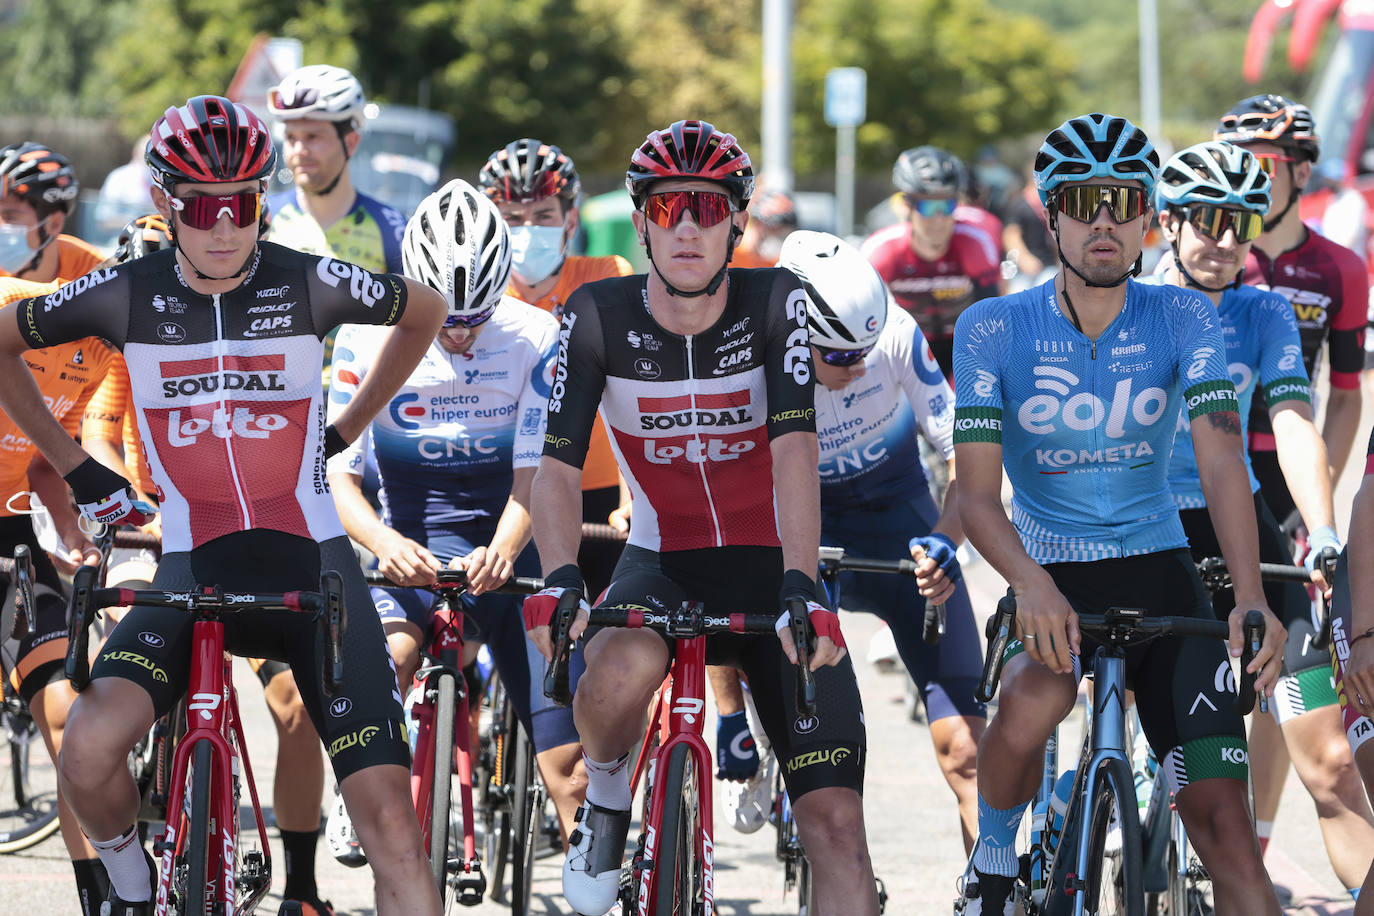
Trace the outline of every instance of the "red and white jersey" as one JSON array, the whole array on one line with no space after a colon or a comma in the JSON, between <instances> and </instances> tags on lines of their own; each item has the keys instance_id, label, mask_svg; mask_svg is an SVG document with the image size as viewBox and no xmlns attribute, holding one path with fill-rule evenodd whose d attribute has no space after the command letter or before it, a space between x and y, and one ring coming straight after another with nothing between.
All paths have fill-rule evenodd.
<instances>
[{"instance_id":1,"label":"red and white jersey","mask_svg":"<svg viewBox=\"0 0 1374 916\"><path fill-rule=\"evenodd\" d=\"M911 226L907 221L883 228L864 241L861 251L877 270L896 300L918 323L926 335L932 339L952 336L958 315L974 301L997 294L1000 277L1000 243L977 225L957 219L948 248L940 258L930 261L921 259L911 247Z\"/></svg>"},{"instance_id":2,"label":"red and white jersey","mask_svg":"<svg viewBox=\"0 0 1374 916\"><path fill-rule=\"evenodd\" d=\"M102 336L125 354L140 431L161 507L164 552L185 551L231 533L262 527L320 541L344 535L325 476L323 436L325 405L320 381L325 337L337 324L395 324L404 311L407 290L400 276L372 274L357 266L264 243L241 285L229 293L201 296L184 283L172 251L159 252L116 268L94 271L49 295L19 302L14 310L22 334L32 347L45 347L87 336Z\"/></svg>"}]
</instances>

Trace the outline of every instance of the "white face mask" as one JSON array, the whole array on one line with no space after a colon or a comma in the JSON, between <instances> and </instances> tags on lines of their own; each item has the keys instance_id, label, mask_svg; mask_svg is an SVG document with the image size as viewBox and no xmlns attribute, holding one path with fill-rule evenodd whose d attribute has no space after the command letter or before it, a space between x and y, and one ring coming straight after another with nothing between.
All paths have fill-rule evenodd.
<instances>
[{"instance_id":1,"label":"white face mask","mask_svg":"<svg viewBox=\"0 0 1374 916\"><path fill-rule=\"evenodd\" d=\"M550 276L560 268L564 260L563 247L564 227L518 226L510 229L512 256L512 269L526 285L536 285Z\"/></svg>"},{"instance_id":2,"label":"white face mask","mask_svg":"<svg viewBox=\"0 0 1374 916\"><path fill-rule=\"evenodd\" d=\"M27 240L30 227L8 224L0 224L0 271L13 276L34 258L38 251L30 247Z\"/></svg>"}]
</instances>

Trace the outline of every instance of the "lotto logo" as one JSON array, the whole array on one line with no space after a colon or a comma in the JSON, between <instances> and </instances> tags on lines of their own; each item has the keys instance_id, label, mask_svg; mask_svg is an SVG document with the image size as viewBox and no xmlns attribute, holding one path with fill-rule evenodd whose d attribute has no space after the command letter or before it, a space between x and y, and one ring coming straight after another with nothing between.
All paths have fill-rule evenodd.
<instances>
[{"instance_id":1,"label":"lotto logo","mask_svg":"<svg viewBox=\"0 0 1374 916\"><path fill-rule=\"evenodd\" d=\"M287 418L279 414L255 414L245 407L234 407L231 415L224 407L217 407L210 418L193 416L183 420L181 410L172 410L168 416L168 442L175 447L183 447L195 444L199 436L207 432L222 440L234 437L264 439L272 432L287 426Z\"/></svg>"},{"instance_id":2,"label":"lotto logo","mask_svg":"<svg viewBox=\"0 0 1374 916\"><path fill-rule=\"evenodd\" d=\"M386 284L358 266L349 263L322 257L317 265L316 272L318 277L331 287L338 288L344 280L348 282L348 292L357 300L370 309L386 295Z\"/></svg>"}]
</instances>

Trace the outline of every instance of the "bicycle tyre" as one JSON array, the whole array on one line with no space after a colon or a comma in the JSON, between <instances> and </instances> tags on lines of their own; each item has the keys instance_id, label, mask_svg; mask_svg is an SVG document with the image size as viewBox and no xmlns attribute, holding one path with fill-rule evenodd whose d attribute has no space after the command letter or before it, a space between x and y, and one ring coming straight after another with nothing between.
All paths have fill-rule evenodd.
<instances>
[{"instance_id":1,"label":"bicycle tyre","mask_svg":"<svg viewBox=\"0 0 1374 916\"><path fill-rule=\"evenodd\" d=\"M0 854L9 854L32 848L56 833L59 828L55 767L53 771L53 786L51 791L41 791L32 783L34 747L40 748L39 753L46 755L39 729L24 706L22 713L8 712L0 726L10 735L7 742L8 756L9 790L0 801Z\"/></svg>"},{"instance_id":2,"label":"bicycle tyre","mask_svg":"<svg viewBox=\"0 0 1374 916\"><path fill-rule=\"evenodd\" d=\"M209 916L218 910L212 906L207 908L206 891L207 878L210 873L210 804L212 784L212 746L208 740L200 740L194 748L191 773L186 791L190 793L189 814L182 851L174 860L173 875L185 873L186 881L176 912L181 916Z\"/></svg>"},{"instance_id":3,"label":"bicycle tyre","mask_svg":"<svg viewBox=\"0 0 1374 916\"><path fill-rule=\"evenodd\" d=\"M433 775L430 810L427 815L426 829L431 873L442 900L447 896L448 847L450 830L456 706L456 678L448 671L439 671L430 676L437 681L435 688L436 692L432 759L424 765L433 767Z\"/></svg>"},{"instance_id":4,"label":"bicycle tyre","mask_svg":"<svg viewBox=\"0 0 1374 916\"><path fill-rule=\"evenodd\" d=\"M1109 759L1099 768L1097 785L1087 810L1090 817L1088 839L1089 844L1088 873L1084 876L1085 892L1085 915L1120 914L1124 916L1144 916L1143 864L1138 809L1132 772L1124 760ZM1114 873L1109 873L1106 868L1108 834L1114 814L1121 836L1121 846Z\"/></svg>"},{"instance_id":5,"label":"bicycle tyre","mask_svg":"<svg viewBox=\"0 0 1374 916\"><path fill-rule=\"evenodd\" d=\"M700 916L703 910L701 863L697 857L696 838L699 830L700 812L697 796L695 761L687 745L681 744L672 749L667 769L660 834L661 844L653 865L656 874L655 916Z\"/></svg>"},{"instance_id":6,"label":"bicycle tyre","mask_svg":"<svg viewBox=\"0 0 1374 916\"><path fill-rule=\"evenodd\" d=\"M544 790L536 778L535 753L529 736L516 720L513 724L514 748L512 778L511 835L509 847L511 862L511 892L509 902L513 916L525 916L528 910L531 896L535 854L543 826Z\"/></svg>"},{"instance_id":7,"label":"bicycle tyre","mask_svg":"<svg viewBox=\"0 0 1374 916\"><path fill-rule=\"evenodd\" d=\"M798 875L797 879L799 916L815 916L813 893L813 885L811 869L807 858L803 852L799 859L797 867Z\"/></svg>"},{"instance_id":8,"label":"bicycle tyre","mask_svg":"<svg viewBox=\"0 0 1374 916\"><path fill-rule=\"evenodd\" d=\"M514 785L515 747L517 738L518 718L497 673L493 672L483 698L492 711L492 734L482 736L487 743L487 758L492 769L484 780L482 803L487 830L485 846L485 861L491 873L491 899L498 902L507 902L504 885L506 870L512 855L513 832L516 828L511 812L516 798Z\"/></svg>"}]
</instances>

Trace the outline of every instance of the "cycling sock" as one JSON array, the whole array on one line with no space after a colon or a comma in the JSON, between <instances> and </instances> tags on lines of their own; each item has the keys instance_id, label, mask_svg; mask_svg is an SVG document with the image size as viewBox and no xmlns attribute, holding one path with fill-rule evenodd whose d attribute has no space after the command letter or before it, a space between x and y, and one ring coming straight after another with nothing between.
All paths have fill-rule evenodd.
<instances>
[{"instance_id":1,"label":"cycling sock","mask_svg":"<svg viewBox=\"0 0 1374 916\"><path fill-rule=\"evenodd\" d=\"M1272 833L1274 821L1257 820L1255 825L1257 838L1262 859L1266 853Z\"/></svg>"},{"instance_id":2,"label":"cycling sock","mask_svg":"<svg viewBox=\"0 0 1374 916\"><path fill-rule=\"evenodd\" d=\"M291 831L278 828L284 850L286 882L283 894L284 899L312 901L319 897L315 874L315 858L319 834L318 830L308 831Z\"/></svg>"},{"instance_id":3,"label":"cycling sock","mask_svg":"<svg viewBox=\"0 0 1374 916\"><path fill-rule=\"evenodd\" d=\"M73 860L72 865L75 876L81 907L81 916L97 916L102 903L108 898L110 883L104 867L98 858Z\"/></svg>"},{"instance_id":4,"label":"cycling sock","mask_svg":"<svg viewBox=\"0 0 1374 916\"><path fill-rule=\"evenodd\" d=\"M1016 805L1009 809L996 809L987 804L979 792L978 801L978 818L979 838L972 858L974 870L986 874L993 874L1011 877L1019 872L1019 863L1015 845L1017 831L1028 802Z\"/></svg>"},{"instance_id":5,"label":"cycling sock","mask_svg":"<svg viewBox=\"0 0 1374 916\"><path fill-rule=\"evenodd\" d=\"M126 832L111 840L104 841L90 840L106 870L111 885L120 899L130 903L150 900L152 877L135 827L130 827Z\"/></svg>"},{"instance_id":6,"label":"cycling sock","mask_svg":"<svg viewBox=\"0 0 1374 916\"><path fill-rule=\"evenodd\" d=\"M722 779L750 779L756 775L760 762L757 747L749 728L746 712L741 710L732 714L719 716L717 726L717 757L718 769L715 777Z\"/></svg>"},{"instance_id":7,"label":"cycling sock","mask_svg":"<svg viewBox=\"0 0 1374 916\"><path fill-rule=\"evenodd\" d=\"M632 800L627 772L628 752L610 763L603 763L592 760L584 751L583 755L588 781L586 797L587 802L612 810L623 811L630 809Z\"/></svg>"}]
</instances>

